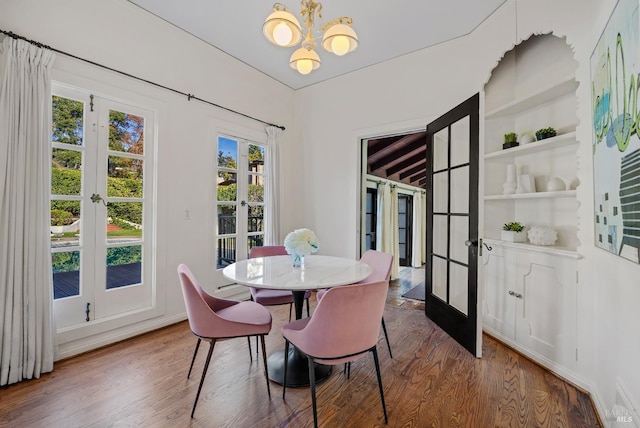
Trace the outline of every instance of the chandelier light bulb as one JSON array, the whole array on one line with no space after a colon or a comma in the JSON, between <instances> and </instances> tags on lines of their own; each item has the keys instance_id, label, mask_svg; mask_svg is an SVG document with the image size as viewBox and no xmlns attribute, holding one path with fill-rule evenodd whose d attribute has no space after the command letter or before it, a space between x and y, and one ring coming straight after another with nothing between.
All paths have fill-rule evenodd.
<instances>
[{"instance_id":1,"label":"chandelier light bulb","mask_svg":"<svg viewBox=\"0 0 640 428\"><path fill-rule=\"evenodd\" d=\"M280 46L287 46L291 43L293 35L291 28L284 22L280 22L280 23L276 25L273 31L273 37L276 43Z\"/></svg>"},{"instance_id":2,"label":"chandelier light bulb","mask_svg":"<svg viewBox=\"0 0 640 428\"><path fill-rule=\"evenodd\" d=\"M312 70L313 68L313 64L311 60L307 59L301 59L303 60L298 60L296 63L296 68L298 72L304 75L305 75L309 74Z\"/></svg>"},{"instance_id":3,"label":"chandelier light bulb","mask_svg":"<svg viewBox=\"0 0 640 428\"><path fill-rule=\"evenodd\" d=\"M337 36L332 38L331 43L331 50L334 54L338 56L342 56L349 52L350 48L350 42L348 38L344 36Z\"/></svg>"}]
</instances>

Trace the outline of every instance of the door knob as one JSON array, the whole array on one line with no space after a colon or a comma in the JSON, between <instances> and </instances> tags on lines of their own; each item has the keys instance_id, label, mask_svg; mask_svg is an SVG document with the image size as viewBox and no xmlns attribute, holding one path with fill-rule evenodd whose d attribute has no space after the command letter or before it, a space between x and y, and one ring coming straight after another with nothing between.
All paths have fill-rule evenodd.
<instances>
[{"instance_id":1,"label":"door knob","mask_svg":"<svg viewBox=\"0 0 640 428\"><path fill-rule=\"evenodd\" d=\"M467 247L476 246L478 245L478 241L476 240L467 240L466 239L465 244Z\"/></svg>"}]
</instances>

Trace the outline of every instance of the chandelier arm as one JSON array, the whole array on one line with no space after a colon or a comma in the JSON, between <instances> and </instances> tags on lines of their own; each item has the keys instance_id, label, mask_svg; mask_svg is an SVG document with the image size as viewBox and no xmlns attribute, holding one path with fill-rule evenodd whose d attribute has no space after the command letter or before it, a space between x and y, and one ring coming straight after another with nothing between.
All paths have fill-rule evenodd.
<instances>
[{"instance_id":1,"label":"chandelier arm","mask_svg":"<svg viewBox=\"0 0 640 428\"><path fill-rule=\"evenodd\" d=\"M330 21L326 23L324 27L323 26L322 31L326 31L328 29L332 26L339 23L351 26L353 22L351 17L346 16L342 16L342 17L337 18Z\"/></svg>"}]
</instances>

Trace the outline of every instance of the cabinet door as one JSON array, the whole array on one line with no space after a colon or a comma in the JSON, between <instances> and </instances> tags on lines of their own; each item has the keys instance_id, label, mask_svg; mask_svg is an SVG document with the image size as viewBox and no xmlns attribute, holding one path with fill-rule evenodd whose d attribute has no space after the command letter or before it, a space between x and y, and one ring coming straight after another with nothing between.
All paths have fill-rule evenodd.
<instances>
[{"instance_id":1,"label":"cabinet door","mask_svg":"<svg viewBox=\"0 0 640 428\"><path fill-rule=\"evenodd\" d=\"M492 250L485 252L483 257L484 269L483 312L483 321L484 325L506 336L511 339L515 339L515 304L513 296L507 293L515 287L515 263L516 259L515 251L492 244Z\"/></svg>"},{"instance_id":2,"label":"cabinet door","mask_svg":"<svg viewBox=\"0 0 640 428\"><path fill-rule=\"evenodd\" d=\"M576 332L576 260L542 253L517 252L516 276L517 286L515 291L516 311L516 341L531 350L569 368L575 366Z\"/></svg>"}]
</instances>

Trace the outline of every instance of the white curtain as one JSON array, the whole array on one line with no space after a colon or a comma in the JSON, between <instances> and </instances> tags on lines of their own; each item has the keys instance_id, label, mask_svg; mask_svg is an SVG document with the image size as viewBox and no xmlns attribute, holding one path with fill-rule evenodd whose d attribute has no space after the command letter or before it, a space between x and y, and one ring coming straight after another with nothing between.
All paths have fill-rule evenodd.
<instances>
[{"instance_id":1,"label":"white curtain","mask_svg":"<svg viewBox=\"0 0 640 428\"><path fill-rule=\"evenodd\" d=\"M267 185L265 191L265 210L266 214L265 223L265 245L280 245L280 232L279 217L280 219L279 206L280 195L279 186L279 142L282 132L281 128L274 126L266 126L268 146L268 151L266 159L265 171L267 178Z\"/></svg>"},{"instance_id":2,"label":"white curtain","mask_svg":"<svg viewBox=\"0 0 640 428\"><path fill-rule=\"evenodd\" d=\"M423 222L422 209L422 205L423 205L421 192L415 192L413 198L413 221L412 228L413 232L412 247L412 258L411 265L417 268L421 267L423 259L422 254L423 242L425 238L424 234L425 230Z\"/></svg>"},{"instance_id":3,"label":"white curtain","mask_svg":"<svg viewBox=\"0 0 640 428\"><path fill-rule=\"evenodd\" d=\"M50 209L49 202L51 161L49 145L51 130L51 85L50 70L54 57L53 53L25 42L6 37L1 46L2 67L0 71L0 364L0 386L39 376L53 369L52 276L50 266Z\"/></svg>"},{"instance_id":4,"label":"white curtain","mask_svg":"<svg viewBox=\"0 0 640 428\"><path fill-rule=\"evenodd\" d=\"M380 182L377 187L377 195L378 199L377 208L377 219L376 234L377 238L376 249L394 255L391 278L397 278L399 267L398 254L399 250L398 221L398 203L396 186L392 186L387 183Z\"/></svg>"},{"instance_id":5,"label":"white curtain","mask_svg":"<svg viewBox=\"0 0 640 428\"><path fill-rule=\"evenodd\" d=\"M397 186L391 184L390 197L390 227L389 229L391 249L390 253L394 255L393 260L393 264L391 272L391 278L397 278L399 273L399 238L398 215L398 199Z\"/></svg>"}]
</instances>

